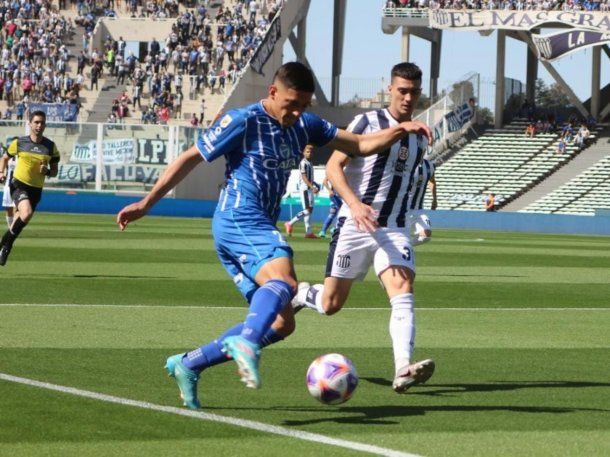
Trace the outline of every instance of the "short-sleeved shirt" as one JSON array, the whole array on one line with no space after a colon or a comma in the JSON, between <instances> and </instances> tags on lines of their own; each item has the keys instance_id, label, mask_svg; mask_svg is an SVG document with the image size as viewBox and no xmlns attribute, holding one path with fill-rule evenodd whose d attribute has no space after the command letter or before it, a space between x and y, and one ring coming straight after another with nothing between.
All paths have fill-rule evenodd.
<instances>
[{"instance_id":1,"label":"short-sleeved shirt","mask_svg":"<svg viewBox=\"0 0 610 457\"><path fill-rule=\"evenodd\" d=\"M18 158L17 164L12 178L32 187L43 188L46 176L40 172L40 166L43 161L48 165L59 162L60 158L59 152L54 142L43 136L41 143L36 143L31 140L30 136L22 136L12 141L7 150L9 156Z\"/></svg>"},{"instance_id":2,"label":"short-sleeved shirt","mask_svg":"<svg viewBox=\"0 0 610 457\"><path fill-rule=\"evenodd\" d=\"M270 218L274 224L279 216L281 198L285 192L291 170L297 167L303 149L308 142L321 147L337 136L337 127L311 113L304 113L294 125L285 128L265 111L262 102L239 109L231 110L200 136L196 146L206 161L211 161L221 156L226 157L225 183L216 211L234 210L256 212Z\"/></svg>"},{"instance_id":3,"label":"short-sleeved shirt","mask_svg":"<svg viewBox=\"0 0 610 457\"><path fill-rule=\"evenodd\" d=\"M350 187L362 202L372 207L378 214L377 221L380 227L400 228L408 226L409 197L413 186L415 172L422 160L427 149L427 139L422 135L412 133L397 141L385 151L365 157L355 157L348 163L344 169L345 176ZM380 109L356 116L346 130L359 134L368 134L396 126L398 122L387 109ZM339 217L345 217L349 220L352 216L348 206L344 205L340 210Z\"/></svg>"}]
</instances>

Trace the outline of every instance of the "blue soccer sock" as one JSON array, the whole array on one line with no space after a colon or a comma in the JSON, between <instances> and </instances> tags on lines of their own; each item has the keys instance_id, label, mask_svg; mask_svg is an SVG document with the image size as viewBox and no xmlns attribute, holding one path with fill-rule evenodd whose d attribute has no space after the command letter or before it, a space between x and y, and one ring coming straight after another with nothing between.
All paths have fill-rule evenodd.
<instances>
[{"instance_id":1,"label":"blue soccer sock","mask_svg":"<svg viewBox=\"0 0 610 457\"><path fill-rule=\"evenodd\" d=\"M254 344L261 345L264 337L279 313L291 300L295 293L292 287L284 281L278 280L270 280L256 291L252 298L248 314L245 321L241 336Z\"/></svg>"},{"instance_id":2,"label":"blue soccer sock","mask_svg":"<svg viewBox=\"0 0 610 457\"><path fill-rule=\"evenodd\" d=\"M203 346L185 354L182 361L185 366L193 371L200 372L209 367L223 363L230 360L222 350L222 342L226 337L240 334L244 327L244 323L239 323L227 330L219 337L215 340ZM264 336L261 342L261 347L267 346L285 339L273 329L271 327Z\"/></svg>"},{"instance_id":3,"label":"blue soccer sock","mask_svg":"<svg viewBox=\"0 0 610 457\"><path fill-rule=\"evenodd\" d=\"M329 213L327 216L327 217L324 222L322 229L322 232L326 233L331 224L333 223L336 217L336 213Z\"/></svg>"}]
</instances>

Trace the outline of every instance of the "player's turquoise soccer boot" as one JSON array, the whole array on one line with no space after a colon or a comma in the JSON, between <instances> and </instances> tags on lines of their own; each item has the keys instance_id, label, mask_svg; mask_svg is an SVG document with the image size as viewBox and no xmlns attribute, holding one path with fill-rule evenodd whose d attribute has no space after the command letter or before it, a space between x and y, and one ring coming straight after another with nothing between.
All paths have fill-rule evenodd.
<instances>
[{"instance_id":1,"label":"player's turquoise soccer boot","mask_svg":"<svg viewBox=\"0 0 610 457\"><path fill-rule=\"evenodd\" d=\"M223 342L223 351L232 358L234 359L238 366L238 370L241 377L241 381L245 383L247 387L257 389L261 387L261 381L258 369L258 364L260 353L260 347L256 344L251 342L239 335L225 338Z\"/></svg>"},{"instance_id":2,"label":"player's turquoise soccer boot","mask_svg":"<svg viewBox=\"0 0 610 457\"><path fill-rule=\"evenodd\" d=\"M169 374L169 376L175 378L181 393L181 397L185 406L191 409L198 409L201 405L197 397L197 383L199 379L199 374L188 368L182 363L183 353L171 356L167 359L165 367Z\"/></svg>"}]
</instances>

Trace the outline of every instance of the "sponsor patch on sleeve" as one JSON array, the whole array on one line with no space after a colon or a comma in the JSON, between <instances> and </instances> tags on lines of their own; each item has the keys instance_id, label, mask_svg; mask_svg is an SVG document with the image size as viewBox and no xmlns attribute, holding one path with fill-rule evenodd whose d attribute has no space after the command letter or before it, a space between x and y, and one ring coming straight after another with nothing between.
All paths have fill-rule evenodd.
<instances>
[{"instance_id":1,"label":"sponsor patch on sleeve","mask_svg":"<svg viewBox=\"0 0 610 457\"><path fill-rule=\"evenodd\" d=\"M227 114L221 119L220 124L219 124L221 128L226 128L232 121L233 120L231 116Z\"/></svg>"}]
</instances>

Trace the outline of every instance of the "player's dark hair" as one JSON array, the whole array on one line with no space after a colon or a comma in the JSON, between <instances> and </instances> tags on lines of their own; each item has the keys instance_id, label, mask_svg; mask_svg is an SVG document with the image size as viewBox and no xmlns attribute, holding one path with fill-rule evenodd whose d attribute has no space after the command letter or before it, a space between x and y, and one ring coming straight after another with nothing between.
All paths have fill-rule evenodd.
<instances>
[{"instance_id":1,"label":"player's dark hair","mask_svg":"<svg viewBox=\"0 0 610 457\"><path fill-rule=\"evenodd\" d=\"M300 62L288 62L279 67L274 76L273 80L282 82L287 88L309 93L313 93L315 89L313 74L309 68Z\"/></svg>"},{"instance_id":2,"label":"player's dark hair","mask_svg":"<svg viewBox=\"0 0 610 457\"><path fill-rule=\"evenodd\" d=\"M400 78L412 81L422 81L422 71L416 64L408 62L402 62L394 66L391 71L391 78L400 77Z\"/></svg>"},{"instance_id":3,"label":"player's dark hair","mask_svg":"<svg viewBox=\"0 0 610 457\"><path fill-rule=\"evenodd\" d=\"M31 112L29 116L29 120L30 122L37 116L43 117L43 118L46 122L46 114L44 111L40 110L36 110L36 111Z\"/></svg>"}]
</instances>

